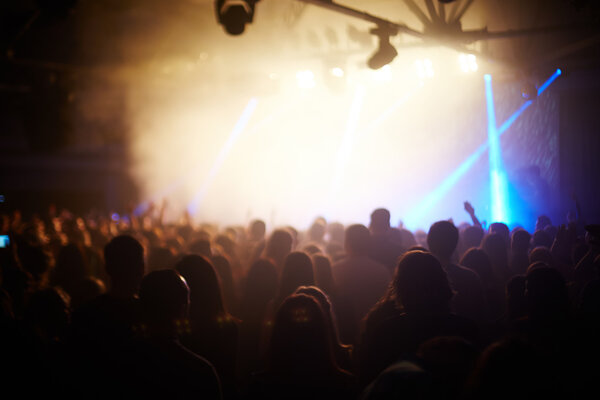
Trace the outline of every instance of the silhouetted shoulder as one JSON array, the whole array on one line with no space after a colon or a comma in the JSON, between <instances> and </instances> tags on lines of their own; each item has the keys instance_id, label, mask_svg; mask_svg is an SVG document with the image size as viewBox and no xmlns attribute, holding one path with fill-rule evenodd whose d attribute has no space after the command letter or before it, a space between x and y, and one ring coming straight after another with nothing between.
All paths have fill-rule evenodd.
<instances>
[{"instance_id":1,"label":"silhouetted shoulder","mask_svg":"<svg viewBox=\"0 0 600 400\"><path fill-rule=\"evenodd\" d=\"M139 355L139 365L135 377L144 383L138 386L143 393L151 398L190 398L195 397L205 399L221 399L221 384L213 366L205 359L188 350L176 341L168 340L149 340L138 343L137 348Z\"/></svg>"}]
</instances>

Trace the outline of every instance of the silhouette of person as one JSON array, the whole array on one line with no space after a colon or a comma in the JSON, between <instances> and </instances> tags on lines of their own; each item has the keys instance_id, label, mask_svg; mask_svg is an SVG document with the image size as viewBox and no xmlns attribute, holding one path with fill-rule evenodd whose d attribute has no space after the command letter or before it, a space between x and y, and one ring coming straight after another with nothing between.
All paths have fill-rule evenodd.
<instances>
[{"instance_id":1,"label":"silhouette of person","mask_svg":"<svg viewBox=\"0 0 600 400\"><path fill-rule=\"evenodd\" d=\"M81 394L89 397L89 385L95 386L95 379L100 379L105 383L92 395L102 398L119 392L119 388L128 384L128 376L136 357L133 347L134 336L134 328L139 325L139 303L137 295L144 272L144 249L136 239L127 235L121 235L112 239L104 248L105 269L110 280L109 291L84 305L72 314L72 323L71 342L75 359L76 370L79 374L75 382L80 383Z\"/></svg>"},{"instance_id":2,"label":"silhouette of person","mask_svg":"<svg viewBox=\"0 0 600 400\"><path fill-rule=\"evenodd\" d=\"M390 281L390 273L386 266L373 260L369 257L370 243L370 231L363 225L356 224L348 227L345 234L345 242L346 258L333 264L332 269L335 284L338 290L338 318L341 338L344 343L356 344L358 339L359 325L361 320L386 291Z\"/></svg>"},{"instance_id":3,"label":"silhouette of person","mask_svg":"<svg viewBox=\"0 0 600 400\"><path fill-rule=\"evenodd\" d=\"M420 344L427 340L437 336L457 336L477 344L478 340L478 331L474 322L451 313L450 304L453 292L446 274L437 258L429 253L416 250L407 252L399 262L393 282L394 289L403 311L381 322L372 330L370 335L365 335L361 348L361 364L359 368L359 376L361 383L365 385L372 381L379 373L394 362L404 359L413 359Z\"/></svg>"},{"instance_id":4,"label":"silhouette of person","mask_svg":"<svg viewBox=\"0 0 600 400\"><path fill-rule=\"evenodd\" d=\"M158 270L150 273L143 279L140 289L140 300L142 319L142 332L144 337L136 346L137 355L135 371L129 373L137 397L187 399L198 397L208 399L222 399L219 378L212 365L205 359L181 345L178 338L182 323L187 316L190 292L185 280L174 270Z\"/></svg>"},{"instance_id":5,"label":"silhouette of person","mask_svg":"<svg viewBox=\"0 0 600 400\"><path fill-rule=\"evenodd\" d=\"M262 373L255 376L249 390L248 399L351 399L356 395L353 376L338 367L335 358L325 316L317 301L313 297L303 294L296 294L286 298L277 312L269 344L267 369Z\"/></svg>"},{"instance_id":6,"label":"silhouette of person","mask_svg":"<svg viewBox=\"0 0 600 400\"><path fill-rule=\"evenodd\" d=\"M475 272L461 266L454 264L451 260L458 243L458 230L451 221L438 221L431 226L427 236L428 247L432 254L437 257L446 273L451 286L455 294L452 300L452 309L456 314L470 318L476 321L481 321L485 315L486 305L480 278Z\"/></svg>"}]
</instances>

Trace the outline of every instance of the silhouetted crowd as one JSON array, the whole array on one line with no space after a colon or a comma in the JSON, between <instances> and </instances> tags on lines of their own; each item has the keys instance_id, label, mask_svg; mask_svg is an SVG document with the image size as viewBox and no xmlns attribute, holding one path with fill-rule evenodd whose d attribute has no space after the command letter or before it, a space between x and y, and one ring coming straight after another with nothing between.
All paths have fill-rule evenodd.
<instances>
[{"instance_id":1,"label":"silhouetted crowd","mask_svg":"<svg viewBox=\"0 0 600 400\"><path fill-rule=\"evenodd\" d=\"M347 226L317 218L305 232L286 226L267 232L265 222L256 219L246 226L193 225L187 217L176 223L163 223L163 208L151 208L140 216L74 215L51 206L47 214L24 219L18 211L1 217L1 234L9 236L0 250L0 357L3 367L0 383L2 398L38 398L289 399L468 399L596 398L600 366L600 225L585 225L580 215L571 215L565 225L553 225L548 217L539 216L534 233L500 223L482 226L469 202L464 204L471 221L457 226L451 221L437 221L425 232L392 227L387 209L373 210L369 227L358 224Z\"/></svg>"}]
</instances>

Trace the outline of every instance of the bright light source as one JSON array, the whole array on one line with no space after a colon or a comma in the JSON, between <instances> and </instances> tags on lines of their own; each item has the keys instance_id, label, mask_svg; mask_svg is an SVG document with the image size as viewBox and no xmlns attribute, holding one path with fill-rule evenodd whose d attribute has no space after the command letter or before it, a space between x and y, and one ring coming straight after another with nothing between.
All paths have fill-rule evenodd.
<instances>
[{"instance_id":1,"label":"bright light source","mask_svg":"<svg viewBox=\"0 0 600 400\"><path fill-rule=\"evenodd\" d=\"M415 61L415 66L417 70L417 74L419 78L423 79L428 78L432 78L434 75L433 62L429 59L420 59Z\"/></svg>"},{"instance_id":2,"label":"bright light source","mask_svg":"<svg viewBox=\"0 0 600 400\"><path fill-rule=\"evenodd\" d=\"M338 67L335 67L330 70L330 72L331 74L336 77L340 77L340 78L344 76L344 71L342 68Z\"/></svg>"},{"instance_id":3,"label":"bright light source","mask_svg":"<svg viewBox=\"0 0 600 400\"><path fill-rule=\"evenodd\" d=\"M392 79L392 71L390 65L386 65L381 68L373 71L373 76L376 82L390 82Z\"/></svg>"},{"instance_id":4,"label":"bright light source","mask_svg":"<svg viewBox=\"0 0 600 400\"><path fill-rule=\"evenodd\" d=\"M301 70L303 71L298 71L296 74L297 83L299 88L306 89L313 88L315 87L315 83L314 74L312 71L308 70Z\"/></svg>"},{"instance_id":5,"label":"bright light source","mask_svg":"<svg viewBox=\"0 0 600 400\"><path fill-rule=\"evenodd\" d=\"M476 72L478 70L478 66L476 56L472 54L460 54L459 57L459 64L462 71L466 73L472 72Z\"/></svg>"},{"instance_id":6,"label":"bright light source","mask_svg":"<svg viewBox=\"0 0 600 400\"><path fill-rule=\"evenodd\" d=\"M277 80L279 77L280 76L276 73L273 72L269 74L269 78L272 80Z\"/></svg>"}]
</instances>

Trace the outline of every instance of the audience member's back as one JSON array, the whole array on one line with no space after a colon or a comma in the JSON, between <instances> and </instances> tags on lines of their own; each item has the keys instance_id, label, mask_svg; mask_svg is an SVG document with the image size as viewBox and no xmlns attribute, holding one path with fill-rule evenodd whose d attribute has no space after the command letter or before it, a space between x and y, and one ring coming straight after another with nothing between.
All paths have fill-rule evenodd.
<instances>
[{"instance_id":1,"label":"audience member's back","mask_svg":"<svg viewBox=\"0 0 600 400\"><path fill-rule=\"evenodd\" d=\"M188 255L176 264L176 269L183 277L189 286L190 294L190 304L189 317L191 332L183 335L181 339L184 345L197 354L207 359L216 369L224 386L224 395L228 397L232 395L235 381L235 370L237 357L238 329L236 322L227 311L224 305L220 283L216 272L212 264L204 257L197 255Z\"/></svg>"},{"instance_id":2,"label":"audience member's back","mask_svg":"<svg viewBox=\"0 0 600 400\"><path fill-rule=\"evenodd\" d=\"M93 383L85 381L95 376L99 376L108 383L98 390L97 397L103 397L113 392L127 380L127 374L136 356L132 346L134 338L134 327L139 324L139 304L136 297L144 271L144 252L140 243L131 236L122 235L114 238L104 248L106 272L110 278L110 289L108 293L100 296L89 302L74 312L72 320L72 336L76 360L80 365L82 390L89 391L85 386Z\"/></svg>"},{"instance_id":3,"label":"audience member's back","mask_svg":"<svg viewBox=\"0 0 600 400\"><path fill-rule=\"evenodd\" d=\"M340 333L344 342L353 344L357 342L359 329L359 323L371 308L385 292L388 286L390 279L389 271L384 265L372 260L368 256L370 237L369 229L362 225L352 225L346 229L345 246L347 257L343 260L337 262L331 267L338 292L339 307L338 314L340 325Z\"/></svg>"},{"instance_id":4,"label":"audience member's back","mask_svg":"<svg viewBox=\"0 0 600 400\"><path fill-rule=\"evenodd\" d=\"M409 251L400 260L393 282L394 289L405 312L380 323L369 337L365 336L361 349L360 379L363 384L367 384L380 372L389 365L398 360L414 357L415 353L422 342L437 336L458 336L473 342L478 340L477 328L472 321L450 313L450 302L453 295L447 276L438 260L429 253L418 251Z\"/></svg>"},{"instance_id":5,"label":"audience member's back","mask_svg":"<svg viewBox=\"0 0 600 400\"><path fill-rule=\"evenodd\" d=\"M351 399L354 395L354 380L352 376L338 367L334 358L329 334L323 312L315 298L302 294L297 294L287 298L278 310L274 323L269 346L268 366L265 372L256 376L250 390L249 397L259 399Z\"/></svg>"},{"instance_id":6,"label":"audience member's back","mask_svg":"<svg viewBox=\"0 0 600 400\"><path fill-rule=\"evenodd\" d=\"M211 364L204 359L185 348L178 342L178 331L181 327L181 322L186 318L189 301L189 289L184 279L175 270L160 270L152 272L145 277L140 288L140 299L144 338L137 346L136 369L128 374L136 397L145 398L163 398L186 399L196 398L211 399L221 399L221 392L219 379Z\"/></svg>"},{"instance_id":7,"label":"audience member's back","mask_svg":"<svg viewBox=\"0 0 600 400\"><path fill-rule=\"evenodd\" d=\"M428 233L427 238L428 246L432 254L437 257L446 273L452 289L456 292L452 300L452 310L458 314L477 321L481 321L484 317L486 307L482 284L479 276L474 272L466 268L457 265L452 262L452 256L457 246L459 237L458 230L451 221L438 221L432 225Z\"/></svg>"},{"instance_id":8,"label":"audience member's back","mask_svg":"<svg viewBox=\"0 0 600 400\"><path fill-rule=\"evenodd\" d=\"M369 257L378 262L386 266L392 274L396 266L398 259L402 254L404 250L400 231L391 228L390 221L390 212L386 209L381 208L373 211L371 217L369 228L371 234L370 243Z\"/></svg>"}]
</instances>

